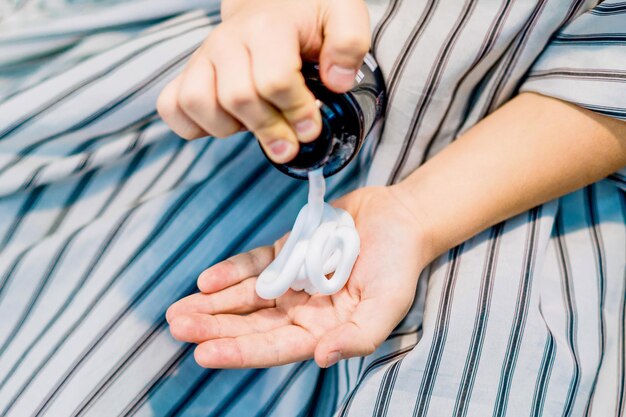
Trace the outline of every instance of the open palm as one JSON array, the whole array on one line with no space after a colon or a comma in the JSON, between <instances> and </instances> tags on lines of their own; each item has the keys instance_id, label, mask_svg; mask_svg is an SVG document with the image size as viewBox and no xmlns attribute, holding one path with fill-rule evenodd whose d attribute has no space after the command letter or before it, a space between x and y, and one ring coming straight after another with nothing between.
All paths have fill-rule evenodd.
<instances>
[{"instance_id":1,"label":"open palm","mask_svg":"<svg viewBox=\"0 0 626 417\"><path fill-rule=\"evenodd\" d=\"M425 263L424 253L426 238L421 223L401 204L390 187L366 187L344 196L333 204L348 211L354 218L361 242L361 251L347 285L337 293L329 296L290 290L277 300L264 300L257 296L255 290L256 277L273 259L285 239L281 239L273 246L260 247L249 252L237 255L205 270L197 280L200 292L179 300L169 308L166 315L172 335L179 340L198 344L194 357L201 366L213 368L245 368L274 366L314 358L319 366L327 367L344 358L370 354L382 343L408 311L412 302L419 274Z\"/></svg>"}]
</instances>

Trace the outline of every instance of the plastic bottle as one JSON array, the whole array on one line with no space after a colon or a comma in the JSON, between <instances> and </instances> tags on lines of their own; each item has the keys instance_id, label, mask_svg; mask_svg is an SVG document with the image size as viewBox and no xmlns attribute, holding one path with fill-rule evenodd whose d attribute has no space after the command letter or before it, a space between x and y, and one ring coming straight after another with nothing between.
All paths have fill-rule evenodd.
<instances>
[{"instance_id":1,"label":"plastic bottle","mask_svg":"<svg viewBox=\"0 0 626 417\"><path fill-rule=\"evenodd\" d=\"M351 161L363 146L366 136L383 116L385 101L385 92L383 78L380 69L372 56L367 54L361 69L357 72L353 88L346 93L338 94L330 91L323 84L319 76L319 65L314 63L305 63L302 70L307 86L317 98L322 118L322 132L317 139L309 143L301 143L299 153L292 161L282 164L272 163L282 172L292 177L300 179L308 179L308 172L322 167L324 177L328 177L340 171Z\"/></svg>"}]
</instances>

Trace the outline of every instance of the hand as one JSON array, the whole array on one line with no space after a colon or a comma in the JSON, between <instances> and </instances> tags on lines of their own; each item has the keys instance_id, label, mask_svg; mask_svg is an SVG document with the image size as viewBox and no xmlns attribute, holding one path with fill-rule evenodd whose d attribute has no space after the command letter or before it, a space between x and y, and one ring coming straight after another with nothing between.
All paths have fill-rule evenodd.
<instances>
[{"instance_id":1,"label":"hand","mask_svg":"<svg viewBox=\"0 0 626 417\"><path fill-rule=\"evenodd\" d=\"M321 117L314 97L306 86L301 72L302 60L319 61L321 79L330 90L343 93L351 88L356 74L370 45L370 36L368 12L363 0L257 0L253 1L225 0L222 4L222 23L215 28L202 45L193 55L183 72L164 88L157 102L158 113L172 129L183 138L192 139L209 135L225 137L244 129L254 132L271 159L278 163L288 162L298 153L299 141L309 142L318 137L321 131Z\"/></svg>"},{"instance_id":2,"label":"hand","mask_svg":"<svg viewBox=\"0 0 626 417\"><path fill-rule=\"evenodd\" d=\"M204 271L197 280L201 292L189 296L172 305L166 315L172 335L179 340L198 344L194 357L201 366L213 368L236 368L267 367L314 358L320 367L326 367L336 363L339 359L370 354L383 342L408 311L412 303L418 278L422 269L430 260L430 242L424 226L403 204L393 187L367 187L356 191L336 201L334 205L347 210L354 218L361 241L361 252L346 286L336 294L329 296L308 294L291 290L277 300L263 300L255 294L255 278L274 258L285 238L280 239L274 246L261 247L221 262Z\"/></svg>"}]
</instances>

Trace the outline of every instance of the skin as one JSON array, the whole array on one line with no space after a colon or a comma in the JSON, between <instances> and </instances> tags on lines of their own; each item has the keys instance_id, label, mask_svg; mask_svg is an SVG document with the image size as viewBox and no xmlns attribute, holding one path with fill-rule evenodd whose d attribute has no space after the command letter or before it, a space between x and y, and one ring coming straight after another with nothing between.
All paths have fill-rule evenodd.
<instances>
[{"instance_id":1,"label":"skin","mask_svg":"<svg viewBox=\"0 0 626 417\"><path fill-rule=\"evenodd\" d=\"M215 368L267 367L312 358L323 368L343 358L370 354L381 344L410 308L420 272L429 263L442 253L490 226L540 204L599 180L626 165L626 123L600 115L562 101L532 93L522 93L477 124L398 184L386 187L364 187L343 197L332 204L347 210L354 218L361 241L361 252L346 287L334 296L323 296L291 291L276 300L268 301L257 298L254 288L256 277L272 260L284 241L232 257L205 270L198 279L199 292L181 300L171 306L166 315L172 335L179 340L198 344L194 357L201 366ZM351 31L345 27L366 25L367 16L360 1L345 1L345 9L332 9L329 2L310 0L288 3L307 10L302 16L281 0L260 0L255 7L228 0L224 3L226 20L237 18L238 37L247 32L244 28L260 24L251 17L258 13L274 13L279 17L262 32L278 31L292 16L300 23L298 35L301 51L319 50L323 79L329 84L328 70L336 56L324 51L336 50L353 51L354 45L365 45L370 31ZM205 114L214 113L200 122L180 110L185 74L164 91L159 102L159 110L178 134L190 125L200 135L215 131L222 122L234 129L250 123L225 110L221 115L214 107L219 91L203 101ZM350 40L343 49L338 43L326 48L326 42L336 42L331 32L338 28L363 37L361 41ZM264 42L248 47L251 54L271 53ZM284 126L293 126L290 117L283 113ZM211 57L210 47L203 47L196 55L207 53ZM235 82L242 73L226 74ZM250 73L259 73L252 59ZM358 58L352 57L355 69L364 52ZM195 57L188 66L195 66L201 58ZM281 68L282 61L276 59L274 68ZM274 105L274 111L291 107ZM295 47L289 54L301 54ZM231 45L220 52L227 54ZM293 91L300 91L294 81Z\"/></svg>"},{"instance_id":2,"label":"skin","mask_svg":"<svg viewBox=\"0 0 626 417\"><path fill-rule=\"evenodd\" d=\"M226 137L243 129L252 130L271 159L279 163L287 162L297 154L300 142L309 142L318 137L321 130L321 117L314 96L306 87L301 72L302 60L319 62L322 81L331 91L344 92L351 88L357 70L370 46L368 10L362 0L257 0L250 2L227 0L222 3L222 21L193 55L182 73L164 88L157 102L158 112L176 133L187 140L205 136Z\"/></svg>"},{"instance_id":3,"label":"skin","mask_svg":"<svg viewBox=\"0 0 626 417\"><path fill-rule=\"evenodd\" d=\"M426 260L418 258L424 243L420 239L425 234L414 232L421 228L410 211L396 198L391 187L378 187L358 190L336 201L334 205L343 208L352 214L361 240L361 252L350 279L344 288L332 296L314 295L290 290L280 298L270 301L259 298L254 289L256 277L269 264L284 242L284 238L272 246L261 247L247 253L237 255L204 271L198 279L199 293L186 297L170 307L166 315L172 334L176 339L196 343L195 358L201 366L215 368L248 367L262 367L309 359L314 356L320 366L327 366L342 357L368 355L383 341L407 312L412 302L419 273ZM386 312L384 320L374 319L380 314L380 305L395 306Z\"/></svg>"}]
</instances>

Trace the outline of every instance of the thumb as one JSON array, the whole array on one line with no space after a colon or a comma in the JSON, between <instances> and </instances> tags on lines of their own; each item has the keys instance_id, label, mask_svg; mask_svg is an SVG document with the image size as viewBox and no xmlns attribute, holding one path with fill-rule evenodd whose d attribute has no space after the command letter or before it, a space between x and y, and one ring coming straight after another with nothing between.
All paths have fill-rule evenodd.
<instances>
[{"instance_id":1,"label":"thumb","mask_svg":"<svg viewBox=\"0 0 626 417\"><path fill-rule=\"evenodd\" d=\"M352 87L356 74L362 63L364 57L370 47L371 39L368 10L363 0L328 0L322 18L323 42L319 57L321 78L326 87L335 92L340 93L347 91Z\"/></svg>"},{"instance_id":2,"label":"thumb","mask_svg":"<svg viewBox=\"0 0 626 417\"><path fill-rule=\"evenodd\" d=\"M325 368L333 365L341 359L359 356L366 356L374 352L386 339L404 315L394 314L386 316L380 312L380 300L370 299L361 302L353 314L349 321L326 333L317 344L314 355L316 363L321 367Z\"/></svg>"}]
</instances>

